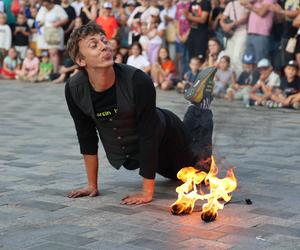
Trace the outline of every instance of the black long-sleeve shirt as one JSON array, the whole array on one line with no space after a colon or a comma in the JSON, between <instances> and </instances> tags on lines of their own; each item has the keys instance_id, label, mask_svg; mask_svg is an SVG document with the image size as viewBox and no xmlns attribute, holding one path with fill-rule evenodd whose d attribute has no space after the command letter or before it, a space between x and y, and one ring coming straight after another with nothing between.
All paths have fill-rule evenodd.
<instances>
[{"instance_id":1,"label":"black long-sleeve shirt","mask_svg":"<svg viewBox=\"0 0 300 250\"><path fill-rule=\"evenodd\" d=\"M146 178L151 179L155 178L155 174L158 163L159 139L159 131L157 131L159 120L156 111L156 92L152 80L143 72L138 70L134 73L132 81L136 114L138 135L139 137L139 161L140 175ZM75 103L71 95L69 85L67 82L65 91L66 99L70 113L74 121L80 146L80 150L82 154L88 154L93 155L97 154L98 148L98 138L96 130L96 125L92 118L83 113ZM116 106L116 90L115 85L104 92L95 92L91 87L91 96L93 105L96 113L106 109L114 110ZM118 79L118 75L116 73L116 79Z\"/></svg>"}]
</instances>

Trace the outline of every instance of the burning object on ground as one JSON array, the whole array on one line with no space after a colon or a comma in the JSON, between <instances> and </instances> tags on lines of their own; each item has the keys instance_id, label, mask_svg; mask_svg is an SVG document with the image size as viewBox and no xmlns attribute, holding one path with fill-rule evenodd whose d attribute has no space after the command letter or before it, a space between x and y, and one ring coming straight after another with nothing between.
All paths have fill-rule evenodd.
<instances>
[{"instance_id":1,"label":"burning object on ground","mask_svg":"<svg viewBox=\"0 0 300 250\"><path fill-rule=\"evenodd\" d=\"M171 205L171 213L175 215L183 215L192 213L194 208L196 200L208 201L202 205L202 210L201 219L206 222L210 222L216 219L218 210L223 209L224 205L225 204L218 201L222 199L225 203L226 202L230 201L231 197L230 193L234 191L237 187L237 180L234 174L233 169L228 170L225 178L221 179L217 178L218 170L217 166L213 157L212 156L212 160L210 170L208 173L198 170L192 167L187 167L180 170L177 175L178 179L182 180L184 183L176 188L176 192L178 193L178 198L176 202ZM202 190L201 185L203 182L210 192L206 193Z\"/></svg>"}]
</instances>

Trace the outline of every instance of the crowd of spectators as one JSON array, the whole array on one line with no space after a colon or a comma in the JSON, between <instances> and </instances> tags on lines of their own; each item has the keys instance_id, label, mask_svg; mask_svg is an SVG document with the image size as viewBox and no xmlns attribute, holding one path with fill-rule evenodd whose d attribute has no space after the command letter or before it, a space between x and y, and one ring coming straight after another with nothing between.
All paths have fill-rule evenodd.
<instances>
[{"instance_id":1,"label":"crowd of spectators","mask_svg":"<svg viewBox=\"0 0 300 250\"><path fill-rule=\"evenodd\" d=\"M187 89L201 70L206 67L214 66L218 68L215 78L214 96L230 101L242 100L245 106L256 105L264 105L270 108L287 107L300 109L300 71L298 65L300 65L300 0L294 0L205 0L113 0L107 1L87 0L0 0L0 73L2 78L35 82L50 81L61 83L80 69L64 52L67 42L72 30L93 21L102 27L110 41L116 62L129 64L142 70L151 76L155 87L165 90L175 89L182 94Z\"/></svg>"}]
</instances>

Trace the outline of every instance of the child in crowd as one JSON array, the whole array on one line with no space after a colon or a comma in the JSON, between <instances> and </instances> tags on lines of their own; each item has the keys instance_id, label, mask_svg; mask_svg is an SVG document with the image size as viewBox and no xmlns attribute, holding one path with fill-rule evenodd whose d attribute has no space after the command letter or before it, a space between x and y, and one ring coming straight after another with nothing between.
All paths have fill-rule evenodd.
<instances>
[{"instance_id":1,"label":"child in crowd","mask_svg":"<svg viewBox=\"0 0 300 250\"><path fill-rule=\"evenodd\" d=\"M62 83L64 83L69 77L78 72L78 65L74 63L70 57L66 57L64 61L62 66L60 67L59 72L60 73L54 73L50 75L50 77L53 83L57 84Z\"/></svg>"},{"instance_id":2,"label":"child in crowd","mask_svg":"<svg viewBox=\"0 0 300 250\"><path fill-rule=\"evenodd\" d=\"M170 59L169 52L167 48L160 48L158 55L157 63L153 65L151 70L151 74L154 84L155 87L161 87L162 90L169 90L173 88L174 79L176 74L176 71L174 62Z\"/></svg>"},{"instance_id":3,"label":"child in crowd","mask_svg":"<svg viewBox=\"0 0 300 250\"><path fill-rule=\"evenodd\" d=\"M39 60L35 55L34 51L30 48L27 50L26 57L23 62L21 70L18 70L17 73L17 78L25 81L29 81L34 82L37 80L39 69Z\"/></svg>"},{"instance_id":4,"label":"child in crowd","mask_svg":"<svg viewBox=\"0 0 300 250\"><path fill-rule=\"evenodd\" d=\"M0 67L0 73L4 79L15 79L16 77L16 73L21 67L21 60L18 58L16 49L14 47L9 49L8 54L4 59L2 70Z\"/></svg>"},{"instance_id":5,"label":"child in crowd","mask_svg":"<svg viewBox=\"0 0 300 250\"><path fill-rule=\"evenodd\" d=\"M12 36L10 27L6 24L7 18L5 13L0 12L0 67L4 57L7 55L7 51L11 48Z\"/></svg>"},{"instance_id":6,"label":"child in crowd","mask_svg":"<svg viewBox=\"0 0 300 250\"><path fill-rule=\"evenodd\" d=\"M17 16L17 21L13 29L13 43L21 59L24 60L26 55L27 50L29 45L29 40L30 30L26 20L25 14L20 12Z\"/></svg>"},{"instance_id":7,"label":"child in crowd","mask_svg":"<svg viewBox=\"0 0 300 250\"><path fill-rule=\"evenodd\" d=\"M142 49L141 45L137 42L136 42L132 44L131 50L131 54L128 58L127 60L127 64L135 67L142 70L147 73L149 73L151 69L151 67L150 63L147 58L143 55L142 54Z\"/></svg>"},{"instance_id":8,"label":"child in crowd","mask_svg":"<svg viewBox=\"0 0 300 250\"><path fill-rule=\"evenodd\" d=\"M47 81L51 80L50 79L50 75L53 71L53 64L50 62L49 57L48 51L43 51L42 54L41 63L40 61L39 69L38 82Z\"/></svg>"},{"instance_id":9,"label":"child in crowd","mask_svg":"<svg viewBox=\"0 0 300 250\"><path fill-rule=\"evenodd\" d=\"M265 58L263 58L258 62L257 67L260 73L260 77L258 81L254 86L251 91L250 96L250 101L254 103L255 106L264 105L266 104L266 101L270 99L276 88L279 88L280 84L280 80L279 75L274 72L271 64L269 60Z\"/></svg>"},{"instance_id":10,"label":"child in crowd","mask_svg":"<svg viewBox=\"0 0 300 250\"><path fill-rule=\"evenodd\" d=\"M292 101L295 95L296 94L300 92L300 79L297 75L298 70L298 66L296 62L292 60L288 62L284 69L284 76L281 80L280 86L279 88L275 90L275 94L272 95L271 98L272 101L269 101L266 103L267 107L273 108L280 107L286 107L293 106L294 102Z\"/></svg>"},{"instance_id":11,"label":"child in crowd","mask_svg":"<svg viewBox=\"0 0 300 250\"><path fill-rule=\"evenodd\" d=\"M214 96L217 97L223 98L225 96L228 86L236 83L236 79L235 74L230 68L230 57L228 56L223 56L220 60L218 65L218 69L215 76L215 86L213 92Z\"/></svg>"},{"instance_id":12,"label":"child in crowd","mask_svg":"<svg viewBox=\"0 0 300 250\"><path fill-rule=\"evenodd\" d=\"M227 90L227 94L225 98L230 101L237 100L243 100L244 104L248 107L250 106L249 101L249 94L251 90L252 86L254 86L257 82L259 78L259 73L255 68L255 63L254 56L245 54L242 61L243 63L243 71L240 75L236 83L231 84L231 85Z\"/></svg>"},{"instance_id":13,"label":"child in crowd","mask_svg":"<svg viewBox=\"0 0 300 250\"><path fill-rule=\"evenodd\" d=\"M161 47L163 42L162 38L164 34L165 28L164 23L160 21L159 13L160 15L160 13L158 9L154 8L150 10L151 19L150 23L148 27L148 36L149 40L148 45L148 51L147 49L149 61L152 65L156 63L157 63L157 58L158 52Z\"/></svg>"},{"instance_id":14,"label":"child in crowd","mask_svg":"<svg viewBox=\"0 0 300 250\"><path fill-rule=\"evenodd\" d=\"M203 65L203 60L200 59L202 58L196 57L192 57L190 60L189 67L191 69L184 74L183 80L177 83L176 90L180 93L184 93L184 90L190 87L195 80L201 69L202 63Z\"/></svg>"}]
</instances>

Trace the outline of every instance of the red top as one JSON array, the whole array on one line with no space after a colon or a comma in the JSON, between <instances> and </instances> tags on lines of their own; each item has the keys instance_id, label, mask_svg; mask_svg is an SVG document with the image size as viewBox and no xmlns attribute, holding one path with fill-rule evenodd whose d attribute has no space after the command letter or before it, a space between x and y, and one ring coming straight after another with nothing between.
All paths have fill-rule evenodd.
<instances>
[{"instance_id":1,"label":"red top","mask_svg":"<svg viewBox=\"0 0 300 250\"><path fill-rule=\"evenodd\" d=\"M99 16L96 20L96 22L105 32L108 39L110 40L112 39L114 34L118 27L117 21L116 20L114 16L105 17L103 16Z\"/></svg>"}]
</instances>

